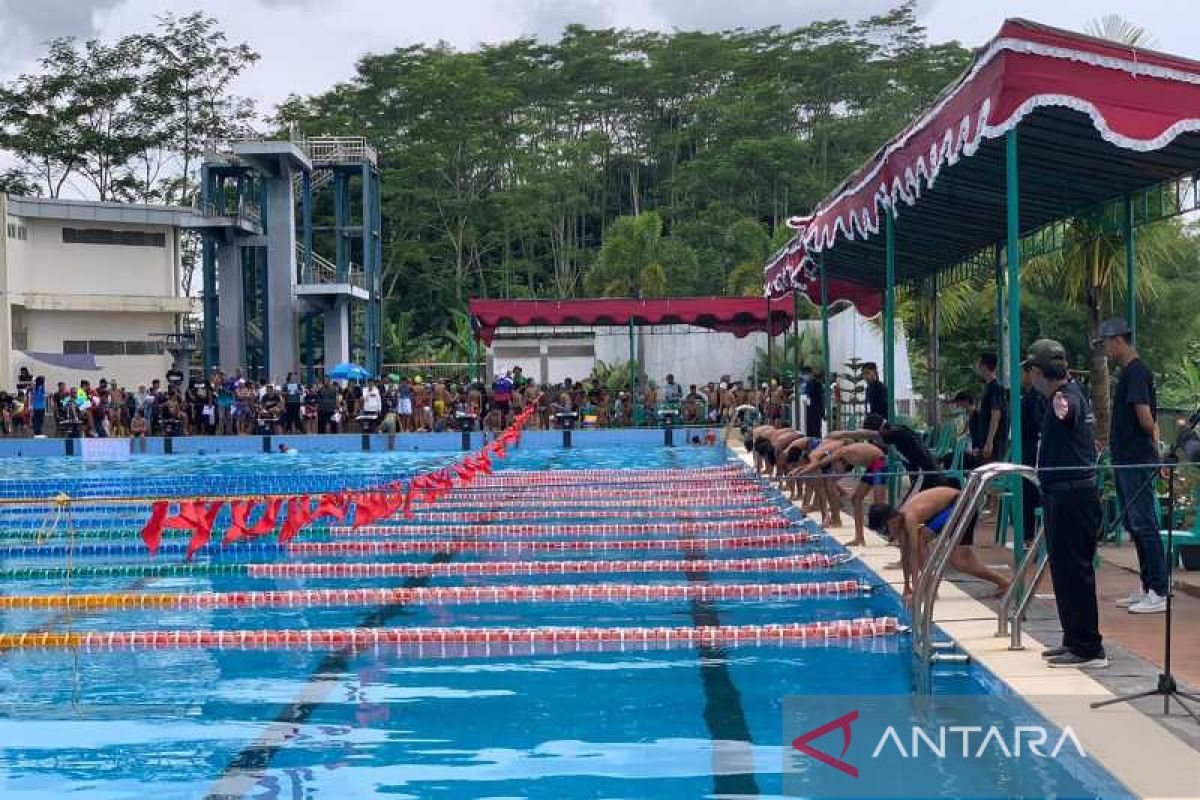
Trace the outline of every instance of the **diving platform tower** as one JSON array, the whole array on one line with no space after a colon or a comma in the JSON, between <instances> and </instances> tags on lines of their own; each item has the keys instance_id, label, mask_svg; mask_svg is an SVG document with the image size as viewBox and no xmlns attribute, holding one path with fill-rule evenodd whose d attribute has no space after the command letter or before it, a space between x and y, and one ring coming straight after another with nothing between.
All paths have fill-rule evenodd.
<instances>
[{"instance_id":1,"label":"diving platform tower","mask_svg":"<svg viewBox=\"0 0 1200 800\"><path fill-rule=\"evenodd\" d=\"M353 360L379 373L382 337L380 176L376 151L360 137L321 137L297 140L242 139L222 142L209 148L201 168L200 221L194 227L203 235L203 361L206 372L217 369L259 380L281 381L289 371L311 376L313 368ZM334 224L314 225L317 216ZM322 330L319 352L315 331Z\"/></svg>"}]
</instances>

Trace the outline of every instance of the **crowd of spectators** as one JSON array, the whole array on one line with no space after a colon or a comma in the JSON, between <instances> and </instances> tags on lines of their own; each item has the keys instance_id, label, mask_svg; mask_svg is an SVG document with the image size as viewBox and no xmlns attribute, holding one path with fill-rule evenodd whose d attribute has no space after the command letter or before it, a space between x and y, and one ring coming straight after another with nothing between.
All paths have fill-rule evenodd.
<instances>
[{"instance_id":1,"label":"crowd of spectators","mask_svg":"<svg viewBox=\"0 0 1200 800\"><path fill-rule=\"evenodd\" d=\"M106 379L49 385L43 376L34 377L22 367L16 393L0 392L1 433L12 436L119 437L373 432L384 433L422 432L470 429L501 430L528 405L537 405L534 427L553 428L568 414L574 427L622 427L659 424L665 411L680 425L727 424L742 408L753 407L757 418L781 423L787 417L792 391L774 380L757 385L725 377L707 384L683 386L668 374L662 384L645 380L633 391L607 388L602 381L590 379L543 386L528 378L518 366L486 382L461 379L430 379L417 375L361 381L303 380L290 372L281 382L254 381L238 373L187 377L178 369L133 389Z\"/></svg>"}]
</instances>

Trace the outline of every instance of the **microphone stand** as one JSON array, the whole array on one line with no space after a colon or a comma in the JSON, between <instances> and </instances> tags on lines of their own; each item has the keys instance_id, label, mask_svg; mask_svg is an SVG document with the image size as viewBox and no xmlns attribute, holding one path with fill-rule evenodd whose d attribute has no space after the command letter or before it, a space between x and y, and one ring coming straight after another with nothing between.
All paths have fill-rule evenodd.
<instances>
[{"instance_id":1,"label":"microphone stand","mask_svg":"<svg viewBox=\"0 0 1200 800\"><path fill-rule=\"evenodd\" d=\"M1178 453L1181 444L1187 433L1191 432L1200 419L1200 411L1196 411L1188 421L1186 428L1180 433L1165 460L1168 472L1168 495L1165 516L1166 514L1168 577L1164 633L1164 653L1163 672L1159 674L1155 688L1148 690L1120 696L1090 704L1093 709L1150 697L1163 697L1163 715L1169 715L1172 699L1200 725L1200 717L1184 700L1200 704L1200 697L1181 690L1172 671L1172 600L1174 592L1173 577L1175 562L1173 539L1175 516L1175 481L1179 458Z\"/></svg>"}]
</instances>

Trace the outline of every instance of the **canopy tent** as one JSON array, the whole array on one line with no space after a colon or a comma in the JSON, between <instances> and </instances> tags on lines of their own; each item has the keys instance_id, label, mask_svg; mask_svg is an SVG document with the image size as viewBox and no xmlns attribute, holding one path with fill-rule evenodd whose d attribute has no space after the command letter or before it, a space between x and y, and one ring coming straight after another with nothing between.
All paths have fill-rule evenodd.
<instances>
[{"instance_id":1,"label":"canopy tent","mask_svg":"<svg viewBox=\"0 0 1200 800\"><path fill-rule=\"evenodd\" d=\"M893 340L896 285L924 283L935 298L940 277L966 266L992 268L997 274L997 310L1007 309L1006 361L1009 386L1019 386L1021 357L1020 262L1043 246L1039 239L1060 220L1081 215L1115 222L1126 241L1127 281L1134 283L1136 225L1200 207L1200 63L1020 20L1007 20L996 37L979 50L970 67L931 106L832 191L803 223L787 249L793 261L814 260L819 284L839 280L884 290L884 329ZM1020 462L1021 418L1019 404L1013 404L1009 459ZM883 363L890 389L894 372L894 340ZM1016 514L1014 543L1019 558L1021 514ZM1131 325L1137 325L1132 291L1126 306ZM1171 195L1155 209L1149 198ZM829 294L822 296L823 315L827 313ZM1182 199L1190 193L1191 209Z\"/></svg>"},{"instance_id":2,"label":"canopy tent","mask_svg":"<svg viewBox=\"0 0 1200 800\"><path fill-rule=\"evenodd\" d=\"M781 305L774 305L769 298L743 297L712 297L708 298L666 298L644 299L614 298L567 300L470 300L469 311L478 338L490 345L497 328L504 325L517 327L538 326L612 326L688 324L742 337L754 332L767 332L773 336L783 333L791 322L791 310Z\"/></svg>"},{"instance_id":3,"label":"canopy tent","mask_svg":"<svg viewBox=\"0 0 1200 800\"><path fill-rule=\"evenodd\" d=\"M872 317L880 313L883 303L882 293L876 288L828 276L822 279L817 262L810 255L799 234L775 254L764 269L764 295L773 299L779 299L793 293L804 296L815 305L822 305L822 297L828 298L828 302L849 301L863 316ZM807 224L810 218L793 218L788 221L790 227L801 231Z\"/></svg>"}]
</instances>

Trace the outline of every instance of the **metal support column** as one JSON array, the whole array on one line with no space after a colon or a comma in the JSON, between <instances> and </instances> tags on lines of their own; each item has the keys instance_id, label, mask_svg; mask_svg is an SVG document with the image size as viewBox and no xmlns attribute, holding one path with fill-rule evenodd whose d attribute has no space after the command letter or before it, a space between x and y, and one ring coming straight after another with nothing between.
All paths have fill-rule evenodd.
<instances>
[{"instance_id":1,"label":"metal support column","mask_svg":"<svg viewBox=\"0 0 1200 800\"><path fill-rule=\"evenodd\" d=\"M1014 401L1010 403L1009 461L1016 464L1022 463L1022 425L1021 404L1017 401L1021 379L1021 276L1018 143L1017 131L1014 127L1006 135L1006 179L1007 223L1006 252L1007 272L1008 338L1007 365L1009 372L1009 381ZM1011 488L1014 567L1022 562L1024 548L1023 481L1015 478Z\"/></svg>"},{"instance_id":2,"label":"metal support column","mask_svg":"<svg viewBox=\"0 0 1200 800\"><path fill-rule=\"evenodd\" d=\"M829 324L829 306L826 269L824 251L818 253L818 260L820 284L820 305L822 336L822 367L823 373L821 378L823 382L822 395L824 406L824 419L829 427L833 431L832 412L833 390L834 379L832 375ZM815 435L820 436L822 432L818 431Z\"/></svg>"},{"instance_id":3,"label":"metal support column","mask_svg":"<svg viewBox=\"0 0 1200 800\"><path fill-rule=\"evenodd\" d=\"M800 337L799 314L800 306L799 291L793 290L792 294L793 304L793 362L792 366L793 380L792 386L793 400L793 412L792 427L796 430L802 430L803 420L801 397L799 392L801 367L800 358Z\"/></svg>"},{"instance_id":4,"label":"metal support column","mask_svg":"<svg viewBox=\"0 0 1200 800\"><path fill-rule=\"evenodd\" d=\"M303 251L301 283L311 283L313 279L313 211L312 178L310 170L305 169L302 173L302 189L301 200L302 222L302 243ZM307 355L311 362L311 350Z\"/></svg>"},{"instance_id":5,"label":"metal support column","mask_svg":"<svg viewBox=\"0 0 1200 800\"><path fill-rule=\"evenodd\" d=\"M383 257L382 250L382 194L381 177L379 171L373 167L372 172L372 219L371 217L374 278L372 282L372 302L376 305L375 328L372 335L377 369L382 367L383 355L382 351L384 314L382 290Z\"/></svg>"},{"instance_id":6,"label":"metal support column","mask_svg":"<svg viewBox=\"0 0 1200 800\"><path fill-rule=\"evenodd\" d=\"M930 305L930 319L928 361L929 386L930 396L926 398L929 424L935 428L940 424L940 395L941 381L940 358L940 306L938 302L938 272L929 277Z\"/></svg>"},{"instance_id":7,"label":"metal support column","mask_svg":"<svg viewBox=\"0 0 1200 800\"><path fill-rule=\"evenodd\" d=\"M1125 206L1123 220L1125 244L1127 290L1126 305L1126 317L1131 330L1133 347L1137 347L1137 325L1136 290L1137 286L1136 253L1136 246L1134 222L1134 208L1131 195L1126 194L1124 201Z\"/></svg>"},{"instance_id":8,"label":"metal support column","mask_svg":"<svg viewBox=\"0 0 1200 800\"><path fill-rule=\"evenodd\" d=\"M637 366L635 362L636 353L635 350L635 324L632 316L629 321L628 333L629 353L629 358L628 362L630 401L631 403L636 387L636 378Z\"/></svg>"},{"instance_id":9,"label":"metal support column","mask_svg":"<svg viewBox=\"0 0 1200 800\"><path fill-rule=\"evenodd\" d=\"M202 274L203 330L203 348L202 357L204 373L206 377L215 369L219 359L218 328L218 292L216 276L216 245L210 236L205 235L201 244Z\"/></svg>"},{"instance_id":10,"label":"metal support column","mask_svg":"<svg viewBox=\"0 0 1200 800\"><path fill-rule=\"evenodd\" d=\"M774 373L774 339L771 322L772 314L772 298L768 293L766 300L767 333L766 354L766 382L769 383Z\"/></svg>"},{"instance_id":11,"label":"metal support column","mask_svg":"<svg viewBox=\"0 0 1200 800\"><path fill-rule=\"evenodd\" d=\"M336 169L334 177L335 247L336 281L341 282L346 281L349 270L350 255L349 250L349 236L346 230L349 223L349 196L348 175L344 170Z\"/></svg>"},{"instance_id":12,"label":"metal support column","mask_svg":"<svg viewBox=\"0 0 1200 800\"><path fill-rule=\"evenodd\" d=\"M896 412L895 403L895 254L894 227L894 214L890 205L885 211L885 264L886 272L884 318L884 379L887 391L887 411L889 421L895 421Z\"/></svg>"},{"instance_id":13,"label":"metal support column","mask_svg":"<svg viewBox=\"0 0 1200 800\"><path fill-rule=\"evenodd\" d=\"M998 244L995 249L993 262L993 270L995 286L996 342L996 351L999 363L998 368L998 379L1003 386L1006 382L1007 374L1005 368L1006 361L1004 345L1006 341L1005 332L1006 328L1005 323L1006 314L1005 297L1005 267L1002 255L1002 246Z\"/></svg>"},{"instance_id":14,"label":"metal support column","mask_svg":"<svg viewBox=\"0 0 1200 800\"><path fill-rule=\"evenodd\" d=\"M202 361L206 378L214 370L219 362L218 318L219 308L218 302L216 242L207 234L201 242L202 290L203 336ZM207 209L213 201L215 178L207 166L202 166L200 174L201 209Z\"/></svg>"},{"instance_id":15,"label":"metal support column","mask_svg":"<svg viewBox=\"0 0 1200 800\"><path fill-rule=\"evenodd\" d=\"M886 274L884 320L884 365L887 400L887 419L894 424L896 420L895 389L896 370L895 365L895 256L894 210L891 205L885 210L885 260ZM898 496L898 483L896 477L888 477L888 502L895 506ZM887 448L888 472L892 476L897 472L891 448Z\"/></svg>"},{"instance_id":16,"label":"metal support column","mask_svg":"<svg viewBox=\"0 0 1200 800\"><path fill-rule=\"evenodd\" d=\"M373 183L370 164L364 163L361 169L361 236L362 266L368 294L364 321L365 367L378 377L379 367L375 344L375 339L377 308L375 300L374 248L372 239L373 217Z\"/></svg>"}]
</instances>

